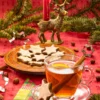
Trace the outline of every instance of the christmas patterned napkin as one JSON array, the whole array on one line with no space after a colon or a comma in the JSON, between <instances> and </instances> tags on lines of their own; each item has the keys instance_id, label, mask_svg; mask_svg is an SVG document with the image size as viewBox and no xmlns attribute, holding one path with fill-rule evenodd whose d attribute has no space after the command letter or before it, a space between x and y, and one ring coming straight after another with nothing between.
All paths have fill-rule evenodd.
<instances>
[{"instance_id":1,"label":"christmas patterned napkin","mask_svg":"<svg viewBox=\"0 0 100 100\"><path fill-rule=\"evenodd\" d=\"M29 81L31 80L27 79L26 80L22 86L19 90L18 92L14 98L14 100L32 100L31 94L32 88L33 88L35 84L32 82Z\"/></svg>"}]
</instances>

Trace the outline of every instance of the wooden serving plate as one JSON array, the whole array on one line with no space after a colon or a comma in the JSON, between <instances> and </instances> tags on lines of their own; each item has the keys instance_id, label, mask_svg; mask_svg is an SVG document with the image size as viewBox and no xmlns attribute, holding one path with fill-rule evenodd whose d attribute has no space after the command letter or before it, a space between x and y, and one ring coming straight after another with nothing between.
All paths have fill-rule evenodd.
<instances>
[{"instance_id":1,"label":"wooden serving plate","mask_svg":"<svg viewBox=\"0 0 100 100\"><path fill-rule=\"evenodd\" d=\"M18 61L17 58L17 52L21 49L19 48L23 48L23 46L19 46L19 47L14 48L5 54L4 59L6 64L8 65L15 70L16 70L28 73L40 75L40 74L44 74L45 71L44 66L32 66L34 67L31 66ZM55 45L57 48L58 46L60 50L65 52L66 53L70 54L74 54L74 51L64 46L59 45ZM47 47L51 46L51 44L39 44L41 47ZM30 48L30 45L26 45L25 48L26 49ZM37 45L37 44L33 44L36 45Z\"/></svg>"}]
</instances>

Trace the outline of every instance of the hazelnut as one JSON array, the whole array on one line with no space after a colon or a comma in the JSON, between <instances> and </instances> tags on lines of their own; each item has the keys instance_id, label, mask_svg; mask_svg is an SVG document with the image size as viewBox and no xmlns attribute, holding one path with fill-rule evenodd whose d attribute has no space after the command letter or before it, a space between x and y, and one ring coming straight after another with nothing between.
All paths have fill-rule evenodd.
<instances>
[{"instance_id":1,"label":"hazelnut","mask_svg":"<svg viewBox=\"0 0 100 100\"><path fill-rule=\"evenodd\" d=\"M16 78L13 80L13 84L19 84L19 80L20 79Z\"/></svg>"},{"instance_id":2,"label":"hazelnut","mask_svg":"<svg viewBox=\"0 0 100 100\"><path fill-rule=\"evenodd\" d=\"M95 60L91 60L91 64L95 64Z\"/></svg>"},{"instance_id":3,"label":"hazelnut","mask_svg":"<svg viewBox=\"0 0 100 100\"><path fill-rule=\"evenodd\" d=\"M3 75L4 77L8 77L8 73L6 72L4 72Z\"/></svg>"},{"instance_id":4,"label":"hazelnut","mask_svg":"<svg viewBox=\"0 0 100 100\"><path fill-rule=\"evenodd\" d=\"M99 82L100 82L100 76L96 76L96 81Z\"/></svg>"},{"instance_id":5,"label":"hazelnut","mask_svg":"<svg viewBox=\"0 0 100 100\"><path fill-rule=\"evenodd\" d=\"M90 52L91 48L90 45L89 47L88 45L87 50L89 50Z\"/></svg>"},{"instance_id":6,"label":"hazelnut","mask_svg":"<svg viewBox=\"0 0 100 100\"><path fill-rule=\"evenodd\" d=\"M0 100L4 100L4 96L0 94Z\"/></svg>"},{"instance_id":7,"label":"hazelnut","mask_svg":"<svg viewBox=\"0 0 100 100\"><path fill-rule=\"evenodd\" d=\"M75 46L75 43L73 42L71 42L71 46Z\"/></svg>"},{"instance_id":8,"label":"hazelnut","mask_svg":"<svg viewBox=\"0 0 100 100\"><path fill-rule=\"evenodd\" d=\"M76 51L74 52L78 52L80 51L76 48L72 50Z\"/></svg>"},{"instance_id":9,"label":"hazelnut","mask_svg":"<svg viewBox=\"0 0 100 100\"><path fill-rule=\"evenodd\" d=\"M96 71L98 73L100 73L100 68L97 68Z\"/></svg>"}]
</instances>

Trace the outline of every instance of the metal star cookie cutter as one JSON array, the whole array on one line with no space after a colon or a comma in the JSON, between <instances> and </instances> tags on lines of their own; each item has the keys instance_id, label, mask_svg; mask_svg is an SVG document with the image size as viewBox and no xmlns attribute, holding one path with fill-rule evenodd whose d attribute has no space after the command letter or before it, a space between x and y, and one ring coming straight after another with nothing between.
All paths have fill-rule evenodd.
<instances>
[{"instance_id":1,"label":"metal star cookie cutter","mask_svg":"<svg viewBox=\"0 0 100 100\"><path fill-rule=\"evenodd\" d=\"M86 44L83 48L82 50L83 54L87 57L91 57L94 51L94 49L92 45L88 44ZM87 53L86 49L87 49L89 46L90 50L89 49L90 53Z\"/></svg>"},{"instance_id":2,"label":"metal star cookie cutter","mask_svg":"<svg viewBox=\"0 0 100 100\"><path fill-rule=\"evenodd\" d=\"M5 81L4 87L0 86L0 92L5 92L6 91L5 87L9 82L9 78L5 76L2 76L4 81ZM0 75L3 75L4 72L2 71L0 71Z\"/></svg>"}]
</instances>

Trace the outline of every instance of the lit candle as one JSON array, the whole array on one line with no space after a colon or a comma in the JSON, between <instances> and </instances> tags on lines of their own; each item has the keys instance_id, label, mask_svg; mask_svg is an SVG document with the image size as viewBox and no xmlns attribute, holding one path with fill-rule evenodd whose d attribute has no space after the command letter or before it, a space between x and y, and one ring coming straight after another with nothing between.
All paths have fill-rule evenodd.
<instances>
[{"instance_id":1,"label":"lit candle","mask_svg":"<svg viewBox=\"0 0 100 100\"><path fill-rule=\"evenodd\" d=\"M47 21L49 20L50 10L50 4L51 0L43 0L43 18L46 22Z\"/></svg>"}]
</instances>

